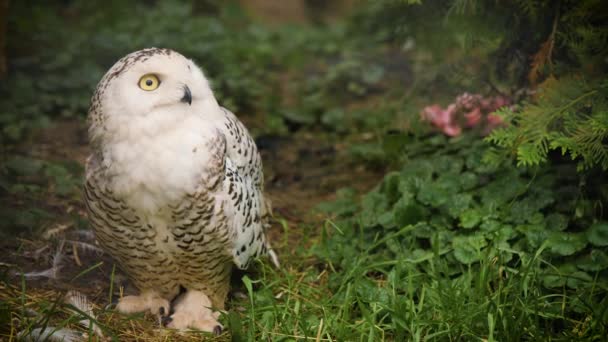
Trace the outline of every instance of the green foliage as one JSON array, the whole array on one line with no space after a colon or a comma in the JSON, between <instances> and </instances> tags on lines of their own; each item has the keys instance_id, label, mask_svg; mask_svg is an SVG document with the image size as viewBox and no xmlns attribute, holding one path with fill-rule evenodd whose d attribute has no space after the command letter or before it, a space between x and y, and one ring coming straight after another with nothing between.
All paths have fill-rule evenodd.
<instances>
[{"instance_id":1,"label":"green foliage","mask_svg":"<svg viewBox=\"0 0 608 342\"><path fill-rule=\"evenodd\" d=\"M607 330L605 322L608 317L605 283L591 278L585 273L565 268L555 269L553 274L547 275L540 271L546 261L539 257L543 252L543 248L527 253L521 253L520 261L509 264L500 254L506 249L489 247L477 258L476 251L485 245L481 239L463 238L465 249L469 247L476 260L474 264L461 267L454 273L447 250L427 251L412 248L396 241L413 233L410 227L384 235L379 234L371 241L363 231L347 232L349 225L342 222L338 231L332 223L326 224L324 232L331 236L314 247L314 253L326 256L339 249L334 255L349 251L348 245L363 249L345 255L341 258L324 258L325 264L309 258L309 252L299 250L289 263L300 271L264 268L255 280L242 278L249 297L232 303L246 308L247 316L239 322L229 316L230 325L242 336L244 323L251 339L262 340L293 336L345 341L358 340L492 340L492 336L500 336L501 340L513 341L538 338L564 340L601 340ZM563 287L560 292L550 293L544 289L544 284ZM398 258L386 259L382 254L386 248L397 254Z\"/></svg>"},{"instance_id":2,"label":"green foliage","mask_svg":"<svg viewBox=\"0 0 608 342\"><path fill-rule=\"evenodd\" d=\"M575 167L567 164L557 173L550 168L515 167L508 162L493 165L484 163L483 158L489 146L471 135L449 140L443 137L420 138L407 146L403 153L401 168L395 172L388 173L376 188L361 198L358 212L353 214L353 208L358 202L350 192L343 192L335 203L319 207L337 215L335 225L340 228L315 248L316 253L336 270L329 288L344 296L345 284L371 283L372 293L360 292L358 301L352 302L353 319L366 320L366 310L378 310L373 320L392 336L401 336L413 323L403 307L396 307L398 292L418 298L420 307L430 304L423 299L435 295L434 305L447 306L453 311L458 305L464 305L453 316L457 321L474 314L478 318L445 332L438 325L423 331L454 337L466 331L475 336L484 336L482 332L491 327L484 316L505 317L504 311L486 310L480 300L498 300L532 301L553 296L561 290L573 294L565 312L557 303L545 304L539 329L554 330L560 326L560 315L579 315L582 311L595 316L577 298L586 297L587 303L599 300L608 293L607 223L604 218L591 214L577 215L575 208L586 208L590 202L606 199L589 197L595 192L594 185L584 186L580 184ZM465 308L466 302L457 304L439 295L436 285L452 297L472 296L467 299L480 305L477 311ZM516 328L510 320L503 318L502 326L492 325L501 336L522 336L527 335L510 335ZM446 310L430 306L444 315ZM509 310L521 310L510 305ZM442 316L439 321L450 320ZM594 184L602 184L601 178Z\"/></svg>"},{"instance_id":3,"label":"green foliage","mask_svg":"<svg viewBox=\"0 0 608 342\"><path fill-rule=\"evenodd\" d=\"M353 35L340 24L322 31L314 30L304 30L298 33L303 39L300 49L307 49L314 55L314 59L305 60L307 64L289 69L294 83L289 85L297 96L282 111L286 122L291 125L320 128L342 134L364 131L384 127L396 121L394 103L400 102L404 85L411 77L411 70L406 56L398 51L386 49L375 42L371 42L364 36ZM360 108L348 108L355 100L361 103ZM377 103L373 98L379 94L383 94L381 102Z\"/></svg>"},{"instance_id":4,"label":"green foliage","mask_svg":"<svg viewBox=\"0 0 608 342\"><path fill-rule=\"evenodd\" d=\"M91 94L102 75L117 59L137 49L153 46L172 48L191 58L203 67L221 104L242 115L264 112L267 125L261 129L276 133L285 133L285 122L300 125L321 124L324 128L344 133L353 130L349 127L365 127L372 116L362 112L351 113L341 107L354 96L363 98L384 89L385 70L383 52L363 53L371 50L365 37L351 36L341 24L326 28L304 27L284 27L279 30L268 28L250 21L238 6L227 4L217 7L214 13L206 13L199 9L195 1L173 0L160 2L135 1L127 3L116 1L99 4L83 1L33 3L22 1L11 4L9 49L11 53L8 81L0 85L0 122L3 131L2 140L9 143L18 141L31 129L44 126L58 117L85 116ZM289 80L280 79L281 74L290 74ZM23 43L37 41L36 45Z\"/></svg>"},{"instance_id":5,"label":"green foliage","mask_svg":"<svg viewBox=\"0 0 608 342\"><path fill-rule=\"evenodd\" d=\"M596 246L608 246L608 223L597 223L592 226L589 230L587 234L588 241L592 244Z\"/></svg>"},{"instance_id":6,"label":"green foliage","mask_svg":"<svg viewBox=\"0 0 608 342\"><path fill-rule=\"evenodd\" d=\"M353 234L363 234L368 237L362 241L374 241L379 233L386 234L411 226L412 233L409 237L400 239L398 243L411 249L452 250L455 264L469 264L480 259L486 249L499 246L503 250L502 257L509 259L516 257L521 253L531 253L544 244L546 260L555 263L571 263L575 259L561 257L589 253L602 246L605 223L593 224L593 219L586 216L578 218L574 216L573 209L585 205L581 198L587 189L579 187L575 168L564 167L557 175L549 169L518 169L504 163L500 165L487 165L481 160L487 145L469 136L460 139L451 141L444 140L434 151L405 161L401 171L387 174L381 185L361 199L361 210L352 223L359 223L361 231ZM384 251L386 260L398 257L389 250ZM338 201L345 207L352 208L346 197ZM412 155L417 145L409 144L408 149ZM428 145L428 139L417 142L418 146ZM567 188L571 185L568 191L557 191L559 187ZM331 251L340 255L340 249ZM354 237L346 234L345 239ZM333 212L353 212L337 210Z\"/></svg>"},{"instance_id":7,"label":"green foliage","mask_svg":"<svg viewBox=\"0 0 608 342\"><path fill-rule=\"evenodd\" d=\"M43 225L52 221L58 217L57 213L50 209L58 198L67 201L80 201L80 189L82 182L82 166L75 162L56 162L15 155L6 160L0 168L0 200L2 204L0 211L1 233L12 234L16 233L21 235L38 231Z\"/></svg>"},{"instance_id":8,"label":"green foliage","mask_svg":"<svg viewBox=\"0 0 608 342\"><path fill-rule=\"evenodd\" d=\"M605 30L599 26L601 1L519 1L509 2L456 0L387 0L368 2L345 24L325 29L293 27L272 30L250 22L232 2L216 7L214 14L201 13L195 1L98 2L11 2L11 69L8 82L0 85L0 122L3 142L21 142L29 129L46 125L51 119L83 117L94 85L116 59L138 48L163 45L180 51L203 65L221 102L233 110L267 112L265 129L276 133L300 127L319 127L344 135L358 132L356 144L347 139L351 157L380 169L392 168L377 187L360 198L353 189L340 190L336 201L318 206L334 218L322 227L319 239L308 226L299 226L291 234L302 234L303 239L293 239L285 223L285 241L298 241L282 248L282 270L264 268L242 278L245 299L232 298L231 313L222 318L236 339L265 340L317 339L338 340L536 340L544 338L602 340L608 333L608 224L602 207L608 200L605 175L592 166L606 167L606 131ZM28 232L65 215L63 206L53 200L77 201L82 169L72 164L14 155L4 158L0 170L1 220L8 234ZM510 124L487 138L496 145L493 149L473 135L450 139L438 135L420 136L415 119L420 107L443 97L450 98L468 89L502 91L530 82L531 68L538 81L554 74L526 104L500 112ZM552 149L568 155L589 172L581 176L571 163L556 159ZM25 304L10 303L10 309L0 303L0 322ZM113 328L121 330L134 322L129 317ZM503 155L517 157L519 168ZM575 66L586 72L571 72Z\"/></svg>"},{"instance_id":9,"label":"green foliage","mask_svg":"<svg viewBox=\"0 0 608 342\"><path fill-rule=\"evenodd\" d=\"M512 88L526 86L534 88L541 83L536 96L515 111L505 108L502 113L510 123L510 127L495 132L489 139L507 150L492 152L488 160L500 161L508 154L516 157L519 165L537 165L546 161L551 150L559 150L579 162L579 171L597 166L605 170L608 166L606 97L607 45L608 29L605 2L596 0L574 1L549 1L545 0L504 2L459 0L430 0L419 6L403 1L384 0L371 2L359 11L356 23L350 29L380 41L406 45L413 41L417 48L431 55L432 59L418 59L419 85L436 90L444 87L461 92L473 88L478 92L486 84L492 85L486 91L510 93L516 101L522 96Z\"/></svg>"},{"instance_id":10,"label":"green foliage","mask_svg":"<svg viewBox=\"0 0 608 342\"><path fill-rule=\"evenodd\" d=\"M105 71L117 60L126 54L141 48L154 46L172 48L200 63L209 77L221 103L234 110L246 111L265 109L272 102L261 101L262 94L274 93L275 81L267 70L279 67L289 53L287 49L276 49L275 42L285 43L285 39L268 29L248 22L244 14L230 6L223 6L221 14L211 16L197 13L194 2L173 0L153 4L143 1L128 2L112 1L102 4L85 1L76 1L71 3L18 1L11 4L10 29L8 48L11 52L9 78L0 85L0 121L3 131L2 139L9 142L19 140L27 129L39 126L50 118L80 116L85 116L95 86ZM132 20L135 13L138 20Z\"/></svg>"},{"instance_id":11,"label":"green foliage","mask_svg":"<svg viewBox=\"0 0 608 342\"><path fill-rule=\"evenodd\" d=\"M580 170L598 166L604 170L608 170L608 83L604 80L600 83L590 83L580 79L567 78L563 79L547 81L539 91L536 101L524 104L519 110L502 109L501 113L510 126L494 130L487 139L500 147L504 148L512 155L516 156L518 165L527 166L540 164L547 161L548 155L551 150L559 150L563 155L568 154L573 160L577 160ZM497 155L487 155L490 160Z\"/></svg>"}]
</instances>

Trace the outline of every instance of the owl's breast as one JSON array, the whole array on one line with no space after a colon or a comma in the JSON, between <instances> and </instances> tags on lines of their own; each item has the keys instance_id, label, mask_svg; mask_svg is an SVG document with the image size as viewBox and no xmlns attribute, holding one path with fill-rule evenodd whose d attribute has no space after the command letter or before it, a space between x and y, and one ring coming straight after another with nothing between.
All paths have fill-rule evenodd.
<instances>
[{"instance_id":1,"label":"owl's breast","mask_svg":"<svg viewBox=\"0 0 608 342\"><path fill-rule=\"evenodd\" d=\"M214 165L223 163L224 154L209 149L218 133L197 118L189 118L180 122L153 132L147 132L144 127L138 127L137 122L130 122L129 133L124 139L117 139L106 145L103 149L109 184L114 193L134 208L149 212L153 212L166 205L176 202L189 193L193 193L200 187L203 180L211 178L207 174L217 169Z\"/></svg>"}]
</instances>

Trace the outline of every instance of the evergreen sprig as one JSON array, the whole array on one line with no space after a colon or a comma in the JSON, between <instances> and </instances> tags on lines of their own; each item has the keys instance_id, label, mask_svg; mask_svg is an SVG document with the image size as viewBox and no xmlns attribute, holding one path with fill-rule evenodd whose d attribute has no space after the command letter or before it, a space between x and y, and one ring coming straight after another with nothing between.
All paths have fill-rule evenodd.
<instances>
[{"instance_id":1,"label":"evergreen sprig","mask_svg":"<svg viewBox=\"0 0 608 342\"><path fill-rule=\"evenodd\" d=\"M608 81L589 83L582 78L566 77L559 80L551 78L542 84L535 99L523 104L519 110L504 108L499 112L510 125L494 131L486 140L508 150L517 160L517 164L521 166L538 165L547 161L549 150L559 150L564 155L569 155L571 159L579 162L578 169L583 170L598 166L604 170L608 169Z\"/></svg>"}]
</instances>

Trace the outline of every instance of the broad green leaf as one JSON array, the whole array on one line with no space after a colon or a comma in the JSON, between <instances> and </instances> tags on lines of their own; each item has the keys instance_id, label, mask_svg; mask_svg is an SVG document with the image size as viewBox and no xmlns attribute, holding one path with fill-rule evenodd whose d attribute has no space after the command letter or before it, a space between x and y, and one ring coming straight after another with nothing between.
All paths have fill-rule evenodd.
<instances>
[{"instance_id":1,"label":"broad green leaf","mask_svg":"<svg viewBox=\"0 0 608 342\"><path fill-rule=\"evenodd\" d=\"M517 171L512 170L499 174L496 179L487 184L479 190L483 203L493 203L496 205L501 205L506 204L513 200L517 196L525 192L526 188L526 184Z\"/></svg>"},{"instance_id":2,"label":"broad green leaf","mask_svg":"<svg viewBox=\"0 0 608 342\"><path fill-rule=\"evenodd\" d=\"M436 230L427 223L425 222L420 222L416 224L415 224L413 233L415 237L422 238L431 238L435 232Z\"/></svg>"},{"instance_id":3,"label":"broad green leaf","mask_svg":"<svg viewBox=\"0 0 608 342\"><path fill-rule=\"evenodd\" d=\"M534 249L539 247L546 241L549 236L549 232L545 229L544 225L520 225L516 227L516 231L522 232L526 236L526 240L530 246Z\"/></svg>"},{"instance_id":4,"label":"broad green leaf","mask_svg":"<svg viewBox=\"0 0 608 342\"><path fill-rule=\"evenodd\" d=\"M509 225L502 225L498 231L496 233L496 239L501 242L504 242L514 238L517 236L517 233L513 227Z\"/></svg>"},{"instance_id":5,"label":"broad green leaf","mask_svg":"<svg viewBox=\"0 0 608 342\"><path fill-rule=\"evenodd\" d=\"M579 233L553 232L549 234L548 245L551 252L559 255L566 256L571 255L583 249L587 244L587 242L584 235Z\"/></svg>"},{"instance_id":6,"label":"broad green leaf","mask_svg":"<svg viewBox=\"0 0 608 342\"><path fill-rule=\"evenodd\" d=\"M460 158L452 156L444 155L443 156L439 156L433 159L432 161L434 165L434 172L441 176L445 174L459 175L461 172L464 165L464 161Z\"/></svg>"},{"instance_id":7,"label":"broad green leaf","mask_svg":"<svg viewBox=\"0 0 608 342\"><path fill-rule=\"evenodd\" d=\"M498 248L502 263L507 263L512 260L514 254L511 247L509 243L505 241L500 241L498 244L497 248Z\"/></svg>"},{"instance_id":8,"label":"broad green leaf","mask_svg":"<svg viewBox=\"0 0 608 342\"><path fill-rule=\"evenodd\" d=\"M467 191L465 190L470 190L476 186L478 182L478 178L479 178L475 173L471 172L464 172L458 177L458 181L461 189Z\"/></svg>"},{"instance_id":9,"label":"broad green leaf","mask_svg":"<svg viewBox=\"0 0 608 342\"><path fill-rule=\"evenodd\" d=\"M499 220L490 219L486 219L488 220L483 220L483 221L480 226L480 229L486 232L494 232L498 230L502 227L502 225Z\"/></svg>"},{"instance_id":10,"label":"broad green leaf","mask_svg":"<svg viewBox=\"0 0 608 342\"><path fill-rule=\"evenodd\" d=\"M362 278L355 282L355 289L360 299L366 302L370 303L379 302L384 304L388 304L390 296L389 295L386 288L382 287L379 287L377 283L373 281L368 278Z\"/></svg>"},{"instance_id":11,"label":"broad green leaf","mask_svg":"<svg viewBox=\"0 0 608 342\"><path fill-rule=\"evenodd\" d=\"M545 207L553 202L552 198L541 197L537 196L528 196L524 198L515 202L511 207L510 213L512 222L521 223L527 222L532 223L537 223L543 219L538 216L540 210L545 208Z\"/></svg>"},{"instance_id":12,"label":"broad green leaf","mask_svg":"<svg viewBox=\"0 0 608 342\"><path fill-rule=\"evenodd\" d=\"M592 225L587 232L587 238L590 243L596 246L608 246L608 222L599 222Z\"/></svg>"},{"instance_id":13,"label":"broad green leaf","mask_svg":"<svg viewBox=\"0 0 608 342\"><path fill-rule=\"evenodd\" d=\"M396 224L401 227L411 224L415 224L423 220L427 215L427 210L423 207L414 201L410 201L404 198L398 201L393 208L395 220Z\"/></svg>"},{"instance_id":14,"label":"broad green leaf","mask_svg":"<svg viewBox=\"0 0 608 342\"><path fill-rule=\"evenodd\" d=\"M545 270L542 277L543 285L549 288L562 287L566 285L569 275L577 271L576 267L571 264L567 264L556 267L551 267Z\"/></svg>"},{"instance_id":15,"label":"broad green leaf","mask_svg":"<svg viewBox=\"0 0 608 342\"><path fill-rule=\"evenodd\" d=\"M397 224L395 220L395 212L393 211L387 211L377 217L377 221L382 227L387 228L392 228L396 226ZM403 226L401 225L399 224L399 226Z\"/></svg>"},{"instance_id":16,"label":"broad green leaf","mask_svg":"<svg viewBox=\"0 0 608 342\"><path fill-rule=\"evenodd\" d=\"M404 188L410 190L417 189L418 182L424 182L431 181L434 170L434 166L433 163L427 160L420 160L415 162L406 164L400 175L401 180L400 185L400 189Z\"/></svg>"},{"instance_id":17,"label":"broad green leaf","mask_svg":"<svg viewBox=\"0 0 608 342\"><path fill-rule=\"evenodd\" d=\"M421 186L417 198L421 203L435 207L439 207L447 204L448 200L452 197L451 194L458 189L457 180L449 176L443 176L435 181L424 182Z\"/></svg>"},{"instance_id":18,"label":"broad green leaf","mask_svg":"<svg viewBox=\"0 0 608 342\"><path fill-rule=\"evenodd\" d=\"M399 189L400 177L398 172L392 172L385 175L384 179L380 185L379 192L385 195L390 203L394 203L404 195L400 193Z\"/></svg>"},{"instance_id":19,"label":"broad green leaf","mask_svg":"<svg viewBox=\"0 0 608 342\"><path fill-rule=\"evenodd\" d=\"M459 193L451 196L450 201L446 203L447 209L448 207L448 212L453 218L457 218L461 215L468 209L470 208L473 201L473 195L466 193Z\"/></svg>"},{"instance_id":20,"label":"broad green leaf","mask_svg":"<svg viewBox=\"0 0 608 342\"><path fill-rule=\"evenodd\" d=\"M566 283L566 278L563 276L556 274L547 274L542 277L543 286L550 288L563 287Z\"/></svg>"},{"instance_id":21,"label":"broad green leaf","mask_svg":"<svg viewBox=\"0 0 608 342\"><path fill-rule=\"evenodd\" d=\"M476 208L471 208L473 209L468 209L463 212L460 216L459 218L460 220L460 224L463 228L470 229L475 227L481 222L482 218L482 213Z\"/></svg>"},{"instance_id":22,"label":"broad green leaf","mask_svg":"<svg viewBox=\"0 0 608 342\"><path fill-rule=\"evenodd\" d=\"M593 279L590 275L585 272L581 271L577 271L568 275L567 281L566 283L568 287L575 289L586 286L587 284L591 284L593 280Z\"/></svg>"},{"instance_id":23,"label":"broad green leaf","mask_svg":"<svg viewBox=\"0 0 608 342\"><path fill-rule=\"evenodd\" d=\"M367 227L371 227L379 224L378 220L379 216L389 210L388 206L388 202L385 196L377 191L372 191L364 196L361 203L362 206L361 217L362 224Z\"/></svg>"},{"instance_id":24,"label":"broad green leaf","mask_svg":"<svg viewBox=\"0 0 608 342\"><path fill-rule=\"evenodd\" d=\"M608 268L608 255L603 251L597 249L593 249L590 253L578 259L576 262L577 267L583 270L593 272L600 271L604 269Z\"/></svg>"},{"instance_id":25,"label":"broad green leaf","mask_svg":"<svg viewBox=\"0 0 608 342\"><path fill-rule=\"evenodd\" d=\"M410 135L402 133L397 134L387 134L384 138L382 143L382 147L385 152L389 158L398 158L402 155L404 150L411 141L412 139Z\"/></svg>"},{"instance_id":26,"label":"broad green leaf","mask_svg":"<svg viewBox=\"0 0 608 342\"><path fill-rule=\"evenodd\" d=\"M481 235L473 235L471 236L460 236L454 237L452 244L454 251L454 255L458 261L464 264L470 264L477 261L481 259L481 249L487 245L485 238Z\"/></svg>"},{"instance_id":27,"label":"broad green leaf","mask_svg":"<svg viewBox=\"0 0 608 342\"><path fill-rule=\"evenodd\" d=\"M562 231L566 229L568 225L568 221L566 217L566 216L563 215L558 213L553 213L548 215L547 215L545 219L546 221L546 227L551 230L558 231Z\"/></svg>"}]
</instances>

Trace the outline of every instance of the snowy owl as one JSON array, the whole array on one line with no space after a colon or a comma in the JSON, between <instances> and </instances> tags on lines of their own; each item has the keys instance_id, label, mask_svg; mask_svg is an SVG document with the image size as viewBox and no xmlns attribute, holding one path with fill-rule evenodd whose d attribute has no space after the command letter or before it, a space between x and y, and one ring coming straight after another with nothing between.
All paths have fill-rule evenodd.
<instances>
[{"instance_id":1,"label":"snowy owl","mask_svg":"<svg viewBox=\"0 0 608 342\"><path fill-rule=\"evenodd\" d=\"M278 261L265 235L270 213L270 202L264 198L262 162L254 141L245 127L234 114L218 104L202 71L194 62L169 49L150 48L131 53L118 61L100 81L93 96L88 118L92 153L86 164L85 200L90 221L100 244L118 263L139 290L140 295L121 297L116 309L125 313L148 311L165 316L163 320L168 327L180 329L192 328L218 333L222 329L217 319L227 297L232 264L244 270L256 256L268 255L278 267Z\"/></svg>"}]
</instances>

